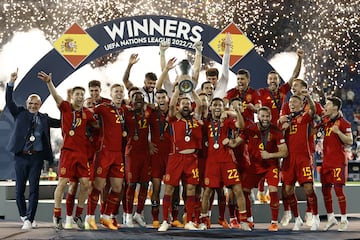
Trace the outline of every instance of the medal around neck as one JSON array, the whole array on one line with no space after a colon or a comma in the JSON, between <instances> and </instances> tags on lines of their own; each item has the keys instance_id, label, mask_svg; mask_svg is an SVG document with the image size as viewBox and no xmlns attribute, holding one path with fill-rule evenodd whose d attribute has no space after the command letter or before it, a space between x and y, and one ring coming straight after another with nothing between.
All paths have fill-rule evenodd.
<instances>
[{"instance_id":1,"label":"medal around neck","mask_svg":"<svg viewBox=\"0 0 360 240\"><path fill-rule=\"evenodd\" d=\"M214 143L213 145L214 149L219 149L219 144L218 143Z\"/></svg>"},{"instance_id":2,"label":"medal around neck","mask_svg":"<svg viewBox=\"0 0 360 240\"><path fill-rule=\"evenodd\" d=\"M29 137L29 141L32 142L34 142L36 138L34 137L36 136L32 135Z\"/></svg>"},{"instance_id":3,"label":"medal around neck","mask_svg":"<svg viewBox=\"0 0 360 240\"><path fill-rule=\"evenodd\" d=\"M74 136L75 135L75 131L74 130L70 130L69 133L70 136Z\"/></svg>"},{"instance_id":4,"label":"medal around neck","mask_svg":"<svg viewBox=\"0 0 360 240\"><path fill-rule=\"evenodd\" d=\"M139 140L139 136L138 135L134 135L133 138L136 142L137 141Z\"/></svg>"},{"instance_id":5,"label":"medal around neck","mask_svg":"<svg viewBox=\"0 0 360 240\"><path fill-rule=\"evenodd\" d=\"M126 137L127 136L127 132L125 131L123 131L122 134L123 137Z\"/></svg>"},{"instance_id":6,"label":"medal around neck","mask_svg":"<svg viewBox=\"0 0 360 240\"><path fill-rule=\"evenodd\" d=\"M189 142L190 140L190 136L185 136L184 140L186 141L184 142Z\"/></svg>"}]
</instances>

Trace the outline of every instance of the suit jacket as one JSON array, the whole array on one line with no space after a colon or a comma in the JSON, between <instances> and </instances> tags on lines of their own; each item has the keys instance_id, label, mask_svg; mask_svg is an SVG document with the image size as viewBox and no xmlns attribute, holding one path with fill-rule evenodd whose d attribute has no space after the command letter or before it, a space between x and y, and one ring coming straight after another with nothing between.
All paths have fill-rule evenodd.
<instances>
[{"instance_id":1,"label":"suit jacket","mask_svg":"<svg viewBox=\"0 0 360 240\"><path fill-rule=\"evenodd\" d=\"M22 151L27 140L28 133L31 127L32 117L33 119L33 114L28 111L25 107L21 106L17 106L13 99L13 91L14 87L7 85L6 92L6 105L14 118L15 122L13 131L10 137L9 142L7 147L8 151L16 154ZM42 134L42 139L43 151L40 152L40 156L43 160L47 160L51 163L53 162L54 158L52 151L50 140L50 127L60 128L60 120L52 118L45 114L39 112L38 115L40 119L40 122L44 130L44 134Z\"/></svg>"}]
</instances>

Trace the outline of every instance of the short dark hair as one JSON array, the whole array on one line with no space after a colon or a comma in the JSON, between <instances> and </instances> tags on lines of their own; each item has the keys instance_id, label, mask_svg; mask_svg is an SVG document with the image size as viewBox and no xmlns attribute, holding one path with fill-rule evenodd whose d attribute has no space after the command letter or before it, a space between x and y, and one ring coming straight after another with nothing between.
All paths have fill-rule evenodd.
<instances>
[{"instance_id":1,"label":"short dark hair","mask_svg":"<svg viewBox=\"0 0 360 240\"><path fill-rule=\"evenodd\" d=\"M85 92L86 91L84 87L80 86L76 86L72 88L72 94L77 90L81 90Z\"/></svg>"},{"instance_id":2,"label":"short dark hair","mask_svg":"<svg viewBox=\"0 0 360 240\"><path fill-rule=\"evenodd\" d=\"M342 107L342 101L339 97L333 96L329 97L325 100L331 101L333 105L337 107L339 111Z\"/></svg>"},{"instance_id":3,"label":"short dark hair","mask_svg":"<svg viewBox=\"0 0 360 240\"><path fill-rule=\"evenodd\" d=\"M155 94L161 94L166 93L164 94L168 95L167 91L164 89L158 89Z\"/></svg>"},{"instance_id":4,"label":"short dark hair","mask_svg":"<svg viewBox=\"0 0 360 240\"><path fill-rule=\"evenodd\" d=\"M217 68L211 68L207 69L205 73L207 77L208 76L214 76L218 77L219 73L219 72Z\"/></svg>"},{"instance_id":5,"label":"short dark hair","mask_svg":"<svg viewBox=\"0 0 360 240\"><path fill-rule=\"evenodd\" d=\"M246 75L247 78L250 79L250 72L248 70L244 69L239 69L237 73L237 75Z\"/></svg>"},{"instance_id":6,"label":"short dark hair","mask_svg":"<svg viewBox=\"0 0 360 240\"><path fill-rule=\"evenodd\" d=\"M305 80L297 78L292 81L296 81L300 82L301 85L306 88L308 87L308 84Z\"/></svg>"},{"instance_id":7,"label":"short dark hair","mask_svg":"<svg viewBox=\"0 0 360 240\"><path fill-rule=\"evenodd\" d=\"M212 99L210 103L211 106L213 102L216 101L221 101L224 105L224 100L222 98L216 97Z\"/></svg>"},{"instance_id":8,"label":"short dark hair","mask_svg":"<svg viewBox=\"0 0 360 240\"><path fill-rule=\"evenodd\" d=\"M290 99L292 98L296 98L301 101L303 101L303 100L300 96L296 95L292 95L291 94Z\"/></svg>"},{"instance_id":9,"label":"short dark hair","mask_svg":"<svg viewBox=\"0 0 360 240\"><path fill-rule=\"evenodd\" d=\"M101 82L98 80L91 80L92 81L89 81L88 85L89 89L91 87L100 87L101 89Z\"/></svg>"},{"instance_id":10,"label":"short dark hair","mask_svg":"<svg viewBox=\"0 0 360 240\"><path fill-rule=\"evenodd\" d=\"M205 84L211 84L212 86L212 82L208 81L206 81L202 83L201 86L201 90L203 90Z\"/></svg>"},{"instance_id":11,"label":"short dark hair","mask_svg":"<svg viewBox=\"0 0 360 240\"><path fill-rule=\"evenodd\" d=\"M260 111L265 111L269 113L271 116L271 109L270 108L266 106L264 106L260 107L257 111L258 114Z\"/></svg>"},{"instance_id":12,"label":"short dark hair","mask_svg":"<svg viewBox=\"0 0 360 240\"><path fill-rule=\"evenodd\" d=\"M149 72L145 74L145 79L150 79L148 80L156 81L157 79L157 78L156 74L152 72Z\"/></svg>"},{"instance_id":13,"label":"short dark hair","mask_svg":"<svg viewBox=\"0 0 360 240\"><path fill-rule=\"evenodd\" d=\"M236 98L231 98L229 102L230 105L233 101L238 101L242 102L242 99L239 97L234 97Z\"/></svg>"}]
</instances>

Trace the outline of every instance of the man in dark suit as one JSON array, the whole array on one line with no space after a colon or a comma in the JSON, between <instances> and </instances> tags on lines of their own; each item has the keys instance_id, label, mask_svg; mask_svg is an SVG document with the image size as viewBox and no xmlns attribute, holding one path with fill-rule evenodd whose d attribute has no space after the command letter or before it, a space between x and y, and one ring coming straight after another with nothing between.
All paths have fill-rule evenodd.
<instances>
[{"instance_id":1,"label":"man in dark suit","mask_svg":"<svg viewBox=\"0 0 360 240\"><path fill-rule=\"evenodd\" d=\"M11 74L11 78L6 89L6 104L15 121L15 125L8 145L8 150L14 154L16 179L16 200L21 220L24 222L22 228L25 231L37 226L34 220L37 208L39 195L39 182L44 160L48 160L51 164L53 161L53 155L50 142L50 127L60 127L60 120L54 119L45 114L39 112L42 103L40 97L36 94L31 94L26 101L26 107L16 105L13 99L13 94L14 84L17 78L17 71ZM26 187L26 183L29 179L29 201L27 208L24 194Z\"/></svg>"}]
</instances>

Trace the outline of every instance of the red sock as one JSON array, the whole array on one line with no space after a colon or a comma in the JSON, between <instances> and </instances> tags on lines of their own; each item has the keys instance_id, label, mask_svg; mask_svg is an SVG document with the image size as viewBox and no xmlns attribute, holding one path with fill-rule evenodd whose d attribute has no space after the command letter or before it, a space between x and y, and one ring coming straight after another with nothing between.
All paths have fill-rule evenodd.
<instances>
[{"instance_id":1,"label":"red sock","mask_svg":"<svg viewBox=\"0 0 360 240\"><path fill-rule=\"evenodd\" d=\"M75 205L75 195L73 195L69 193L67 193L66 200L66 215L68 216L72 216L74 207Z\"/></svg>"},{"instance_id":2,"label":"red sock","mask_svg":"<svg viewBox=\"0 0 360 240\"><path fill-rule=\"evenodd\" d=\"M201 209L201 200L200 196L196 195L195 197L195 201L194 216L194 221L195 223L199 223L201 221L199 221Z\"/></svg>"},{"instance_id":3,"label":"red sock","mask_svg":"<svg viewBox=\"0 0 360 240\"><path fill-rule=\"evenodd\" d=\"M251 217L252 215L251 202L250 197L250 193L245 191L244 190L244 194L246 205L246 207L247 217Z\"/></svg>"},{"instance_id":4,"label":"red sock","mask_svg":"<svg viewBox=\"0 0 360 240\"><path fill-rule=\"evenodd\" d=\"M324 184L322 187L322 191L324 203L327 213L333 213L333 206L332 202L331 187L332 187L331 185L329 186Z\"/></svg>"},{"instance_id":5,"label":"red sock","mask_svg":"<svg viewBox=\"0 0 360 240\"><path fill-rule=\"evenodd\" d=\"M148 192L147 186L143 187L141 183L139 192L138 196L138 200L136 212L140 214L141 214L142 210L143 211L145 203L147 196L147 190Z\"/></svg>"},{"instance_id":6,"label":"red sock","mask_svg":"<svg viewBox=\"0 0 360 240\"><path fill-rule=\"evenodd\" d=\"M274 221L278 221L279 207L279 199L278 192L270 192L270 204L272 219Z\"/></svg>"},{"instance_id":7,"label":"red sock","mask_svg":"<svg viewBox=\"0 0 360 240\"><path fill-rule=\"evenodd\" d=\"M223 193L225 192L222 192L222 194L219 194L218 197L218 201L219 215L219 219L223 220L225 219L226 203L226 198L224 194Z\"/></svg>"},{"instance_id":8,"label":"red sock","mask_svg":"<svg viewBox=\"0 0 360 240\"><path fill-rule=\"evenodd\" d=\"M292 194L287 197L288 201L288 202L293 213L294 217L298 217L299 215L298 210L297 199L295 194L294 193Z\"/></svg>"},{"instance_id":9,"label":"red sock","mask_svg":"<svg viewBox=\"0 0 360 240\"><path fill-rule=\"evenodd\" d=\"M133 209L133 204L135 192L135 186L132 187L128 186L126 193L126 213L132 213Z\"/></svg>"},{"instance_id":10,"label":"red sock","mask_svg":"<svg viewBox=\"0 0 360 240\"><path fill-rule=\"evenodd\" d=\"M186 202L185 202L187 213L187 222L192 221L192 218L194 211L196 201L195 200L195 196L187 196Z\"/></svg>"},{"instance_id":11,"label":"red sock","mask_svg":"<svg viewBox=\"0 0 360 240\"><path fill-rule=\"evenodd\" d=\"M162 211L163 217L163 221L168 221L169 211L169 209L171 205L171 196L166 194L164 194L163 201Z\"/></svg>"},{"instance_id":12,"label":"red sock","mask_svg":"<svg viewBox=\"0 0 360 240\"><path fill-rule=\"evenodd\" d=\"M95 211L96 208L98 203L100 191L95 188L94 187L89 195L87 205L88 203L88 209L87 215L94 215Z\"/></svg>"},{"instance_id":13,"label":"red sock","mask_svg":"<svg viewBox=\"0 0 360 240\"><path fill-rule=\"evenodd\" d=\"M231 218L235 218L235 203L234 205L233 201L229 201L228 205L229 213L229 217Z\"/></svg>"},{"instance_id":14,"label":"red sock","mask_svg":"<svg viewBox=\"0 0 360 240\"><path fill-rule=\"evenodd\" d=\"M291 210L288 198L289 197L285 196L284 192L282 195L282 199L284 211L289 211Z\"/></svg>"},{"instance_id":15,"label":"red sock","mask_svg":"<svg viewBox=\"0 0 360 240\"><path fill-rule=\"evenodd\" d=\"M54 208L53 212L54 210L54 217L61 217L62 213L61 214L62 210L61 208Z\"/></svg>"},{"instance_id":16,"label":"red sock","mask_svg":"<svg viewBox=\"0 0 360 240\"><path fill-rule=\"evenodd\" d=\"M78 206L77 205L76 210L75 217L81 217L83 210L83 208L82 208Z\"/></svg>"},{"instance_id":17,"label":"red sock","mask_svg":"<svg viewBox=\"0 0 360 240\"><path fill-rule=\"evenodd\" d=\"M338 201L340 212L343 215L345 215L347 211L347 207L346 198L343 191L343 186L341 185L335 185L334 188L336 195L338 199Z\"/></svg>"},{"instance_id":18,"label":"red sock","mask_svg":"<svg viewBox=\"0 0 360 240\"><path fill-rule=\"evenodd\" d=\"M172 221L178 220L179 211L177 206L173 206L172 209Z\"/></svg>"},{"instance_id":19,"label":"red sock","mask_svg":"<svg viewBox=\"0 0 360 240\"><path fill-rule=\"evenodd\" d=\"M209 201L209 209L207 210L211 211L212 209L212 207L214 199L215 193L212 193L210 198Z\"/></svg>"},{"instance_id":20,"label":"red sock","mask_svg":"<svg viewBox=\"0 0 360 240\"><path fill-rule=\"evenodd\" d=\"M111 215L115 210L115 209L118 205L120 201L120 197L121 193L119 192L115 192L111 190L112 191L108 194L106 202L106 206L105 209L104 214L109 215Z\"/></svg>"},{"instance_id":21,"label":"red sock","mask_svg":"<svg viewBox=\"0 0 360 240\"><path fill-rule=\"evenodd\" d=\"M264 192L265 190L264 186L265 180L265 178L261 178L258 184L258 191L260 192Z\"/></svg>"},{"instance_id":22,"label":"red sock","mask_svg":"<svg viewBox=\"0 0 360 240\"><path fill-rule=\"evenodd\" d=\"M238 209L237 213L237 217L239 222L247 222L247 220L248 214L245 212L240 212Z\"/></svg>"},{"instance_id":23,"label":"red sock","mask_svg":"<svg viewBox=\"0 0 360 240\"><path fill-rule=\"evenodd\" d=\"M313 215L317 215L318 214L318 210L317 197L315 193L316 192L312 192L312 193L307 195L307 199L309 202L309 204L311 208Z\"/></svg>"},{"instance_id":24,"label":"red sock","mask_svg":"<svg viewBox=\"0 0 360 240\"><path fill-rule=\"evenodd\" d=\"M152 201L152 208L151 210L153 221L159 221L159 202L156 201Z\"/></svg>"}]
</instances>

